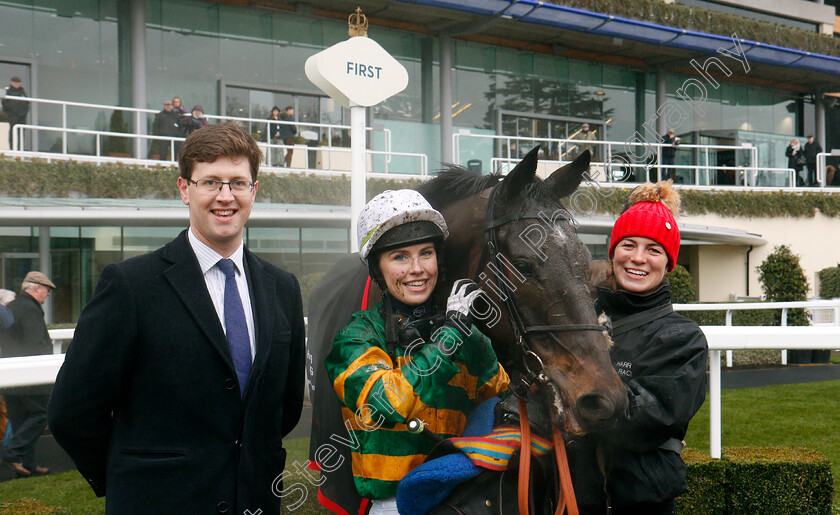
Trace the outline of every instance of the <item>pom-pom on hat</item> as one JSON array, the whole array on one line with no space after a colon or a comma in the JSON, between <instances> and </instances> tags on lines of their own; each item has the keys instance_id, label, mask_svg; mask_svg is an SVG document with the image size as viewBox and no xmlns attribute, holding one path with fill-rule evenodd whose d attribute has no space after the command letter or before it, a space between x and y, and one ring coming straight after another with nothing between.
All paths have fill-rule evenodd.
<instances>
[{"instance_id":1,"label":"pom-pom on hat","mask_svg":"<svg viewBox=\"0 0 840 515\"><path fill-rule=\"evenodd\" d=\"M672 271L676 265L680 244L680 236L675 217L679 214L681 202L678 191L674 190L672 179L655 183L645 183L633 190L625 204L623 212L616 221L611 234L609 250L609 258L613 259L615 247L623 239L629 237L646 237L662 245L668 257L668 272Z\"/></svg>"}]
</instances>

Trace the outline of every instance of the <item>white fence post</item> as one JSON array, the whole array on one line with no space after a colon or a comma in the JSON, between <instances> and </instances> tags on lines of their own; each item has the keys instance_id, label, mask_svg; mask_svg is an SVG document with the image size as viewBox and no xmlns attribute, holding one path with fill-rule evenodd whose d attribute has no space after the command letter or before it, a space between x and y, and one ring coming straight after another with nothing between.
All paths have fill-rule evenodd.
<instances>
[{"instance_id":1,"label":"white fence post","mask_svg":"<svg viewBox=\"0 0 840 515\"><path fill-rule=\"evenodd\" d=\"M709 415L710 425L710 456L717 459L721 458L721 430L722 426L721 419L721 354L720 350L710 350L709 354L710 366L710 411Z\"/></svg>"}]
</instances>

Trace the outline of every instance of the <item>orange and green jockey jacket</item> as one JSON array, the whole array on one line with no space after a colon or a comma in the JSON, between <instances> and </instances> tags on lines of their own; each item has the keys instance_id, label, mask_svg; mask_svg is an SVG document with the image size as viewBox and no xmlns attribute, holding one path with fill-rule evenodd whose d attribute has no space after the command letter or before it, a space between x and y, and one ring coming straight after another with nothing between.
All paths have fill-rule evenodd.
<instances>
[{"instance_id":1,"label":"orange and green jockey jacket","mask_svg":"<svg viewBox=\"0 0 840 515\"><path fill-rule=\"evenodd\" d=\"M386 350L384 309L380 303L353 315L348 325L337 334L332 349L325 362L326 370L342 405L342 416L351 435L336 435L351 440L352 466L356 488L362 497L376 499L391 497L396 494L398 482L411 470L422 463L435 443L425 435L409 433L405 422L413 418L421 419L427 428L443 437L460 436L464 428L467 414L477 404L506 390L509 382L508 376L499 363L488 339L473 326L466 336L454 327L443 326L435 333L433 342L397 347L395 351L397 363L393 363ZM445 341L445 346L434 343Z\"/></svg>"}]
</instances>

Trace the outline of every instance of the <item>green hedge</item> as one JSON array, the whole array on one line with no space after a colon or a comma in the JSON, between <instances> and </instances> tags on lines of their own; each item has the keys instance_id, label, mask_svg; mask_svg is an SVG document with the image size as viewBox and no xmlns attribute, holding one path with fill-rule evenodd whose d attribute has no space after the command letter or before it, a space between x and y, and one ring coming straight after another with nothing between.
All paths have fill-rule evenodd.
<instances>
[{"instance_id":1,"label":"green hedge","mask_svg":"<svg viewBox=\"0 0 840 515\"><path fill-rule=\"evenodd\" d=\"M819 290L819 295L821 298L828 299L840 297L840 264L837 266L824 269L819 271L818 275L820 283Z\"/></svg>"},{"instance_id":2,"label":"green hedge","mask_svg":"<svg viewBox=\"0 0 840 515\"><path fill-rule=\"evenodd\" d=\"M159 167L147 168L118 164L97 165L68 161L64 162L30 161L0 158L0 196L44 198L110 198L179 199L174 183L179 173L175 167ZM752 218L782 217L813 218L818 211L829 217L840 217L840 194L827 193L700 191L682 189L683 213L688 215L717 214L722 216ZM345 177L326 178L313 175L283 175L261 174L258 200L265 202L328 205L349 205L350 181ZM589 188L595 201L595 213L618 215L626 197L627 191L601 188L597 192ZM372 179L367 182L368 198L386 189L413 187L418 181Z\"/></svg>"},{"instance_id":3,"label":"green hedge","mask_svg":"<svg viewBox=\"0 0 840 515\"><path fill-rule=\"evenodd\" d=\"M830 463L821 453L808 449L797 449L778 447L737 447L723 449L721 460L715 460L695 450L686 449L682 454L688 468L686 476L689 487L689 491L677 499L678 511L707 514L777 514L781 515L800 514L830 514L833 486Z\"/></svg>"},{"instance_id":4,"label":"green hedge","mask_svg":"<svg viewBox=\"0 0 840 515\"><path fill-rule=\"evenodd\" d=\"M734 33L741 39L757 41L805 51L836 56L840 56L840 42L831 35L823 35L813 32L736 15L692 7L676 3L667 3L661 0L625 0L618 2L611 0L554 0L556 4L627 18L679 28L729 37Z\"/></svg>"},{"instance_id":5,"label":"green hedge","mask_svg":"<svg viewBox=\"0 0 840 515\"><path fill-rule=\"evenodd\" d=\"M117 163L113 164L99 165L69 161L59 162L49 162L42 160L25 161L17 159L0 159L0 196L34 198L106 198L179 199L176 181L180 171L174 167L158 167L146 168ZM350 179L343 177L324 178L311 175L278 175L262 173L259 178L258 202L331 205L350 205ZM414 187L418 181L371 179L367 181L368 199L387 189Z\"/></svg>"},{"instance_id":6,"label":"green hedge","mask_svg":"<svg viewBox=\"0 0 840 515\"><path fill-rule=\"evenodd\" d=\"M674 303L688 303L696 300L696 291L689 272L682 265L676 265L673 271L667 274L670 285L672 301Z\"/></svg>"},{"instance_id":7,"label":"green hedge","mask_svg":"<svg viewBox=\"0 0 840 515\"><path fill-rule=\"evenodd\" d=\"M813 218L818 211L828 217L840 217L840 194L780 191L769 192L763 191L708 191L680 189L683 215L693 215L716 214L726 217L759 218L784 217L803 218ZM629 192L604 188L587 188L594 193L589 197L595 199L595 213L602 214L619 215Z\"/></svg>"}]
</instances>

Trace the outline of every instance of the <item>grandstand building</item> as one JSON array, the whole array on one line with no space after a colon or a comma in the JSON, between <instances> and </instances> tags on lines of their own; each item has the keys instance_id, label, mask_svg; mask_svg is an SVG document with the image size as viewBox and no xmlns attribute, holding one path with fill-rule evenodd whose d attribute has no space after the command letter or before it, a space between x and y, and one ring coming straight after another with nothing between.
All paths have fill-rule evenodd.
<instances>
[{"instance_id":1,"label":"grandstand building","mask_svg":"<svg viewBox=\"0 0 840 515\"><path fill-rule=\"evenodd\" d=\"M298 135L291 169L282 169L267 144L264 173L300 172L330 177L349 171L349 113L305 78L306 58L347 38L347 18L359 4L369 20L369 34L408 70L407 89L368 111L369 171L379 177L424 177L446 162L458 163L482 173L507 168L537 143L545 150L544 174L578 153L584 124L595 134L593 181L608 187L624 187L671 172L677 183L702 191L831 193L830 149L840 148L840 47L835 0L676 0L591 1L587 0L373 0L363 3L340 0L1 0L0 5L0 85L18 75L32 100L28 121L19 128L11 150L0 121L0 151L11 157L102 162L119 159L145 166L161 163L151 152L152 120L164 101L179 96L187 109L200 104L211 121L235 117L262 141L271 107L295 106ZM0 287L16 289L28 269L43 269L60 286L48 307L52 322L75 322L104 264L157 248L185 227L188 213L178 202L131 198L16 198L7 192L0 205ZM714 301L761 294L754 269L776 244L791 244L809 274L836 263L840 243L824 240L837 219L823 214L800 219L783 214L757 217L710 213L684 217L684 246L679 259L697 281L699 300ZM259 203L247 230L248 245L260 255L313 280L349 248L349 209L312 200L306 205ZM793 137L803 142L812 133L829 155L820 157L819 186L805 189L789 166L784 152ZM595 210L579 214L580 234L596 256L603 256L611 218ZM671 168L662 166L662 137L670 127L682 141ZM105 142L114 131L134 134L120 156L108 155Z\"/></svg>"}]
</instances>

